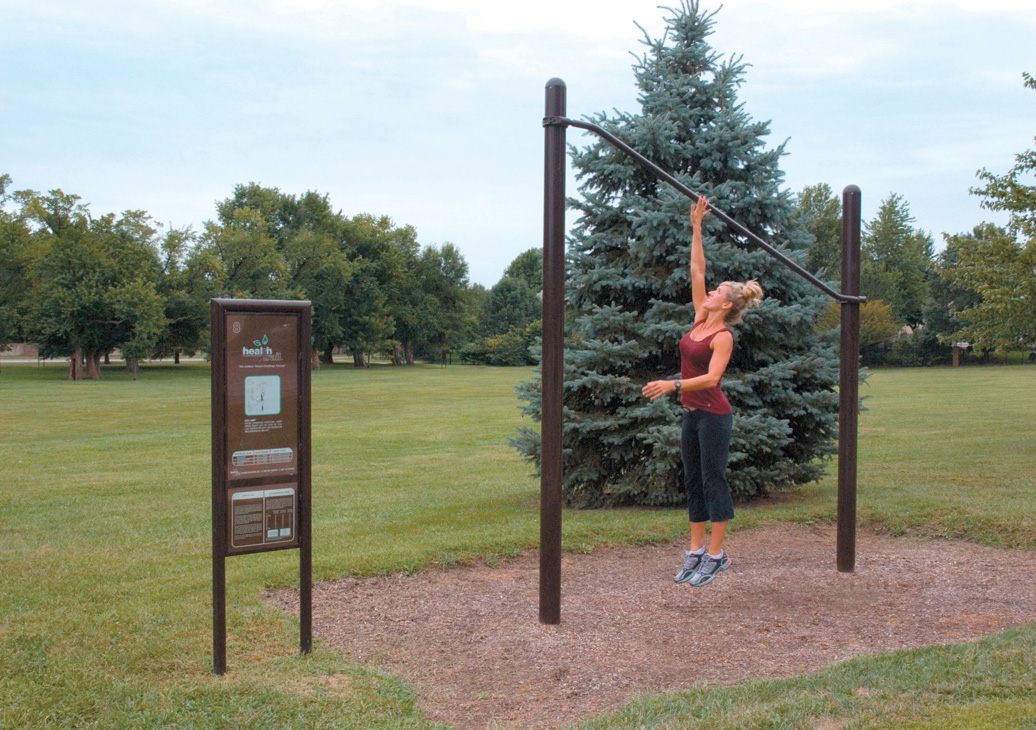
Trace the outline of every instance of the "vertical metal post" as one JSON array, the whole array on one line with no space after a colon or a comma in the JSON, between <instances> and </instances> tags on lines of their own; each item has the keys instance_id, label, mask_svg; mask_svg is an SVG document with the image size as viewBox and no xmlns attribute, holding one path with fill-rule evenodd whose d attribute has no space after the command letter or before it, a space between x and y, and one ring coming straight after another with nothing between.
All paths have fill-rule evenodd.
<instances>
[{"instance_id":1,"label":"vertical metal post","mask_svg":"<svg viewBox=\"0 0 1036 730\"><path fill-rule=\"evenodd\" d=\"M565 273L564 236L566 145L565 125L547 125L545 131L544 231L541 429L540 595L539 619L542 624L560 624L561 576L561 534L563 379L564 337L564 291ZM561 79L553 78L546 83L545 117L564 117L566 112L566 85Z\"/></svg>"},{"instance_id":2,"label":"vertical metal post","mask_svg":"<svg viewBox=\"0 0 1036 730\"><path fill-rule=\"evenodd\" d=\"M226 603L225 572L225 557L214 553L213 558L213 672L218 675L223 675L226 671Z\"/></svg>"},{"instance_id":3,"label":"vertical metal post","mask_svg":"<svg viewBox=\"0 0 1036 730\"><path fill-rule=\"evenodd\" d=\"M311 352L312 310L308 308L299 313L297 366L298 380L297 384L299 400L298 438L299 462L298 485L299 503L300 593L300 652L309 655L312 651L312 545L311 412Z\"/></svg>"},{"instance_id":4,"label":"vertical metal post","mask_svg":"<svg viewBox=\"0 0 1036 730\"><path fill-rule=\"evenodd\" d=\"M837 528L837 568L839 572L853 572L855 567L858 418L859 339L860 304L855 301L842 301L841 305L840 350L840 385ZM860 273L861 190L855 185L849 185L843 191L841 294L859 296Z\"/></svg>"},{"instance_id":5,"label":"vertical metal post","mask_svg":"<svg viewBox=\"0 0 1036 730\"><path fill-rule=\"evenodd\" d=\"M214 408L211 415L212 463L212 515L213 641L213 672L222 676L226 671L226 581L225 576L227 507L224 491L216 486L222 484L224 464L218 456L225 453L224 435L226 431L226 416L223 410ZM213 404L225 402L225 353L223 347L211 347L212 359L211 391ZM224 342L226 325L224 317L215 300L210 301L211 343Z\"/></svg>"}]
</instances>

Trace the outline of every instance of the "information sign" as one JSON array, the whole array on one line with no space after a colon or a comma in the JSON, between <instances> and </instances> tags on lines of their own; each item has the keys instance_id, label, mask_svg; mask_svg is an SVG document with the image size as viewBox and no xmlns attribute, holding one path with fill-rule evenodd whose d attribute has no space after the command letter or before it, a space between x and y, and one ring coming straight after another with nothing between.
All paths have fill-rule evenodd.
<instances>
[{"instance_id":1,"label":"information sign","mask_svg":"<svg viewBox=\"0 0 1036 730\"><path fill-rule=\"evenodd\" d=\"M300 552L300 624L302 652L311 651L310 442L310 378L311 315L310 302L216 299L211 302L212 404L212 458L214 670L221 675L226 667L225 557L232 555L297 548Z\"/></svg>"}]
</instances>

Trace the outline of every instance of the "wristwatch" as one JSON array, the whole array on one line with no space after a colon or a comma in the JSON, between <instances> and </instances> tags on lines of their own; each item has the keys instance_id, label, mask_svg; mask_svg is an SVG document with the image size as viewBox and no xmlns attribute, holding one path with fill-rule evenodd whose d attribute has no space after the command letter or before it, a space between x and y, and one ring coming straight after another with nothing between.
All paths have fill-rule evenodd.
<instances>
[{"instance_id":1,"label":"wristwatch","mask_svg":"<svg viewBox=\"0 0 1036 730\"><path fill-rule=\"evenodd\" d=\"M681 380L678 379L673 381L673 382L675 386L675 393L680 393L681 389Z\"/></svg>"}]
</instances>

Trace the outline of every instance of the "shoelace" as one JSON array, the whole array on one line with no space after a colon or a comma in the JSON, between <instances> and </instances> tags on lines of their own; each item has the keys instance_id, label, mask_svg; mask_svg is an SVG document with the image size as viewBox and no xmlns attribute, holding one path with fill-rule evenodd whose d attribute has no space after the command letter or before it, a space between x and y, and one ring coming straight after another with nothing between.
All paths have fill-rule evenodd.
<instances>
[{"instance_id":1,"label":"shoelace","mask_svg":"<svg viewBox=\"0 0 1036 730\"><path fill-rule=\"evenodd\" d=\"M706 574L714 573L722 560L722 556L718 559L713 559L709 556L702 566L700 572Z\"/></svg>"}]
</instances>

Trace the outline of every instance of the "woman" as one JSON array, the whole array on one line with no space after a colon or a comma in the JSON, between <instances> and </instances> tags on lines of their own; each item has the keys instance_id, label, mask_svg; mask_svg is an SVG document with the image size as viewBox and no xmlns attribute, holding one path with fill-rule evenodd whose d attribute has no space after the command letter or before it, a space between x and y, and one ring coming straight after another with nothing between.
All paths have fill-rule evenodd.
<instances>
[{"instance_id":1,"label":"woman","mask_svg":"<svg viewBox=\"0 0 1036 730\"><path fill-rule=\"evenodd\" d=\"M733 418L730 405L720 387L722 378L733 352L734 336L728 326L737 323L747 309L759 303L763 295L761 286L754 280L743 283L726 282L706 294L705 275L706 264L702 241L702 222L709 209L707 199L700 197L689 213L693 229L690 270L695 318L693 327L680 341L681 379L653 381L644 386L642 393L652 400L671 393L678 393L683 407L683 422L681 444L691 534L690 549L685 551L683 568L675 575L675 582L699 586L709 583L732 562L722 548L728 521L735 516L726 473ZM707 522L713 523L706 553Z\"/></svg>"}]
</instances>

